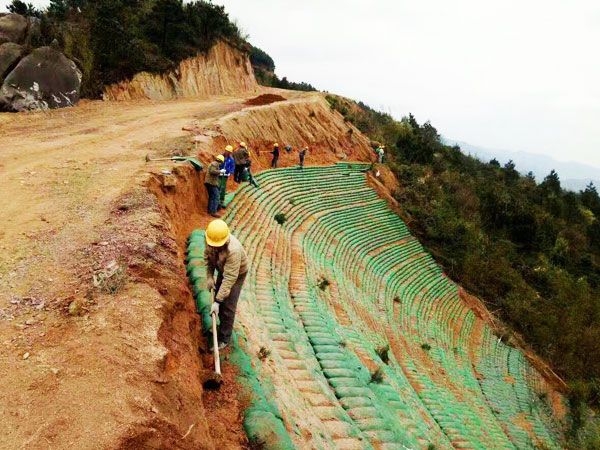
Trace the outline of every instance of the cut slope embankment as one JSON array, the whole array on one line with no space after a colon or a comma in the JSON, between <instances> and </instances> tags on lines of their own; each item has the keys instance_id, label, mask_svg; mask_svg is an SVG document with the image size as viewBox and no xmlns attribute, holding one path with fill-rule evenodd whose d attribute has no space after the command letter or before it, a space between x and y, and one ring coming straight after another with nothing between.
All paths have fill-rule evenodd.
<instances>
[{"instance_id":1,"label":"cut slope embankment","mask_svg":"<svg viewBox=\"0 0 600 450\"><path fill-rule=\"evenodd\" d=\"M153 74L145 72L137 74L130 80L108 86L104 90L104 99L115 101L148 99L155 100L168 100L178 98L205 98L216 95L236 95L258 91L259 87L249 60L248 55L224 42L218 42L208 52L182 61L176 70L163 74Z\"/></svg>"},{"instance_id":2,"label":"cut slope embankment","mask_svg":"<svg viewBox=\"0 0 600 450\"><path fill-rule=\"evenodd\" d=\"M399 219L366 183L366 165L341 163L333 167L290 168L265 172L257 177L262 188L244 187L235 195L226 219L251 256L250 270L240 306L238 326L245 338L241 346L251 357L263 391L267 393L295 448L434 448L560 448L561 436L557 420L547 399L555 395L552 386L529 364L523 353L502 343L459 297L457 286L449 280ZM281 226L273 217L283 213L287 219ZM267 358L258 358L260 350L271 352Z\"/></svg>"}]
</instances>

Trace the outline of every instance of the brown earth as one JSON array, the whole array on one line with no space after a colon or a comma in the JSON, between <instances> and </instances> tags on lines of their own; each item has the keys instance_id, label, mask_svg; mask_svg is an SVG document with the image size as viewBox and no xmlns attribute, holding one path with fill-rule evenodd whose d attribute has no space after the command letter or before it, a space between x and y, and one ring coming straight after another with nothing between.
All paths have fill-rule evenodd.
<instances>
[{"instance_id":1,"label":"brown earth","mask_svg":"<svg viewBox=\"0 0 600 450\"><path fill-rule=\"evenodd\" d=\"M278 101L283 101L287 99L279 95L271 94L262 94L245 102L246 105L256 106L269 104Z\"/></svg>"},{"instance_id":2,"label":"brown earth","mask_svg":"<svg viewBox=\"0 0 600 450\"><path fill-rule=\"evenodd\" d=\"M368 141L330 109L320 94L285 93L289 101L245 109L246 97L217 97L156 102L83 102L75 108L45 112L0 115L0 189L2 200L0 242L0 366L7 368L0 377L0 417L4 430L0 438L0 448L238 448L247 445L240 418L248 397L235 383L235 370L224 361L225 386L217 393L202 391L202 378L212 373L212 358L206 352L183 264L185 240L192 229L206 225L206 198L201 178L191 166L166 162L145 163L145 155L161 156L198 151L205 163L224 143L245 139L254 149L267 148L274 139L312 148L306 162L330 163L339 159L336 147L349 154L368 156ZM253 163L255 172L268 165L270 155L258 154ZM296 164L296 154L282 155L280 165ZM282 91L264 90L275 96Z\"/></svg>"}]
</instances>

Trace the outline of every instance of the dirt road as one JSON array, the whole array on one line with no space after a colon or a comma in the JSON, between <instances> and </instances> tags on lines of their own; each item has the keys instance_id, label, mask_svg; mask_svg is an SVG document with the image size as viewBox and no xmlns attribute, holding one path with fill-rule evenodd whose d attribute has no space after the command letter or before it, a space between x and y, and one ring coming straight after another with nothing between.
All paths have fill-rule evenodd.
<instances>
[{"instance_id":1,"label":"dirt road","mask_svg":"<svg viewBox=\"0 0 600 450\"><path fill-rule=\"evenodd\" d=\"M158 103L152 102L120 103L86 102L76 108L25 114L0 114L0 323L0 419L4 427L0 437L0 448L138 448L141 444L175 448L212 448L197 381L192 374L202 372L196 353L197 338L188 335L196 324L191 306L183 301L188 294L183 275L175 282L181 266L180 253L153 197L142 187L148 181L148 169L159 170L162 164L145 165L144 157L148 152L163 153L178 147L186 153L190 135L181 129L193 121L208 120L242 108L244 99L221 97L208 100L188 99ZM223 441L225 447L238 448L243 437L234 430Z\"/></svg>"}]
</instances>

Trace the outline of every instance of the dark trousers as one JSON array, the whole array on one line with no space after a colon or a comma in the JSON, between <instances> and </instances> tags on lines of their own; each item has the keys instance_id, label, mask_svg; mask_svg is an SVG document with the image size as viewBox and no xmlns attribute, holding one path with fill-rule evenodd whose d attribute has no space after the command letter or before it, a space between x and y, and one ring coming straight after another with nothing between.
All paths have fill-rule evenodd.
<instances>
[{"instance_id":1,"label":"dark trousers","mask_svg":"<svg viewBox=\"0 0 600 450\"><path fill-rule=\"evenodd\" d=\"M208 193L208 214L214 214L218 211L219 197L219 187L210 184L204 183Z\"/></svg>"},{"instance_id":2,"label":"dark trousers","mask_svg":"<svg viewBox=\"0 0 600 450\"><path fill-rule=\"evenodd\" d=\"M219 179L219 205L220 207L224 207L224 203L225 199L227 182L228 177L226 176L220 176Z\"/></svg>"},{"instance_id":3,"label":"dark trousers","mask_svg":"<svg viewBox=\"0 0 600 450\"><path fill-rule=\"evenodd\" d=\"M236 164L235 166L234 177L234 181L238 183L240 183L242 180L242 176L245 165L243 164Z\"/></svg>"},{"instance_id":4,"label":"dark trousers","mask_svg":"<svg viewBox=\"0 0 600 450\"><path fill-rule=\"evenodd\" d=\"M273 156L271 164L272 169L273 168L277 168L277 165L279 156Z\"/></svg>"},{"instance_id":5,"label":"dark trousers","mask_svg":"<svg viewBox=\"0 0 600 450\"><path fill-rule=\"evenodd\" d=\"M241 290L246 277L246 273L239 275L231 290L229 296L220 304L219 311L219 326L217 332L218 341L228 343L231 337L234 323L237 305ZM218 293L224 277L219 273L217 277L215 288L216 288L216 295Z\"/></svg>"},{"instance_id":6,"label":"dark trousers","mask_svg":"<svg viewBox=\"0 0 600 450\"><path fill-rule=\"evenodd\" d=\"M301 155L299 158L300 165L301 169L304 165L304 161L305 157Z\"/></svg>"}]
</instances>

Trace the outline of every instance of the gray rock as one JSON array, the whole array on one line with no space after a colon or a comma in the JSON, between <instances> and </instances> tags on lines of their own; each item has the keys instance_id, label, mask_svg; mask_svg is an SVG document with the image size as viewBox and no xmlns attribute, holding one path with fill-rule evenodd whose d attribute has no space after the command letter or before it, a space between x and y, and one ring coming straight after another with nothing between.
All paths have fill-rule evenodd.
<instances>
[{"instance_id":1,"label":"gray rock","mask_svg":"<svg viewBox=\"0 0 600 450\"><path fill-rule=\"evenodd\" d=\"M8 14L4 15L0 15L0 44L7 42L12 42L22 44L26 36L28 28L28 20L24 17L18 14Z\"/></svg>"},{"instance_id":2,"label":"gray rock","mask_svg":"<svg viewBox=\"0 0 600 450\"><path fill-rule=\"evenodd\" d=\"M13 111L20 111L53 108L59 108L73 105L78 101L81 82L81 74L74 62L67 58L60 52L49 47L40 47L21 60L12 72L7 75L0 90L0 110Z\"/></svg>"},{"instance_id":3,"label":"gray rock","mask_svg":"<svg viewBox=\"0 0 600 450\"><path fill-rule=\"evenodd\" d=\"M0 45L0 84L6 75L8 75L9 70L13 68L24 53L23 47L17 44L13 43L5 43Z\"/></svg>"}]
</instances>

